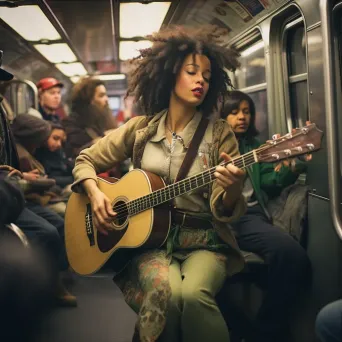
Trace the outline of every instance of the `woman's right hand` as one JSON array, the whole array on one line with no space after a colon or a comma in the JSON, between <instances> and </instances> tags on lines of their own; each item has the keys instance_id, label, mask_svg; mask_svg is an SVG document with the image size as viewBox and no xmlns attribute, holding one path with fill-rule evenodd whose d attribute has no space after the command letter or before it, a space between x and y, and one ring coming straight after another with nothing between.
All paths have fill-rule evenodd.
<instances>
[{"instance_id":1,"label":"woman's right hand","mask_svg":"<svg viewBox=\"0 0 342 342\"><path fill-rule=\"evenodd\" d=\"M105 235L108 235L107 229L108 230L114 229L111 225L111 221L115 218L116 214L112 208L111 202L107 196L98 188L96 187L89 196L91 202L91 206L93 211L93 221L96 228L99 232Z\"/></svg>"}]
</instances>

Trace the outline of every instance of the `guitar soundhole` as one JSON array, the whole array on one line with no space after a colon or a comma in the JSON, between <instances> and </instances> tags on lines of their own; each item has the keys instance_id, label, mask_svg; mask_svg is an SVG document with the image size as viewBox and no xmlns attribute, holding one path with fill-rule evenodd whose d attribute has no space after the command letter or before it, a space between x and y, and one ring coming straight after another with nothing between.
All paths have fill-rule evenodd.
<instances>
[{"instance_id":1,"label":"guitar soundhole","mask_svg":"<svg viewBox=\"0 0 342 342\"><path fill-rule=\"evenodd\" d=\"M125 225L127 221L128 215L128 209L126 204L124 201L120 200L114 204L113 209L117 214L116 218L112 221L112 224L116 230L125 228Z\"/></svg>"}]
</instances>

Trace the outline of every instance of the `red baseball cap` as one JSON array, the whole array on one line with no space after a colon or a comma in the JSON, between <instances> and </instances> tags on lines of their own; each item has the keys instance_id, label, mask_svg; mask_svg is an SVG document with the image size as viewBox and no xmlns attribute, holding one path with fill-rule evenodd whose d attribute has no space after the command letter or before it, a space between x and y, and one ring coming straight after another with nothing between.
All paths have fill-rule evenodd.
<instances>
[{"instance_id":1,"label":"red baseball cap","mask_svg":"<svg viewBox=\"0 0 342 342\"><path fill-rule=\"evenodd\" d=\"M38 89L43 91L57 86L59 87L63 87L64 86L61 82L54 78L48 77L49 78L44 78L40 80L37 84L37 87Z\"/></svg>"}]
</instances>

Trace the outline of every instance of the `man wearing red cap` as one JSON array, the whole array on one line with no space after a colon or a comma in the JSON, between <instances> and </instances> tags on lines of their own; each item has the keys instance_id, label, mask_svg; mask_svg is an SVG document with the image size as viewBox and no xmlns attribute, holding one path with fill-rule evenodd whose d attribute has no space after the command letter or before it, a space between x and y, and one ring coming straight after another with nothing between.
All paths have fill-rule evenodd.
<instances>
[{"instance_id":1,"label":"man wearing red cap","mask_svg":"<svg viewBox=\"0 0 342 342\"><path fill-rule=\"evenodd\" d=\"M56 110L60 107L61 101L61 88L65 85L56 79L51 77L41 79L37 84L37 86L39 93L39 110L42 115L44 120L50 121L55 123L59 123L61 118L56 114Z\"/></svg>"}]
</instances>

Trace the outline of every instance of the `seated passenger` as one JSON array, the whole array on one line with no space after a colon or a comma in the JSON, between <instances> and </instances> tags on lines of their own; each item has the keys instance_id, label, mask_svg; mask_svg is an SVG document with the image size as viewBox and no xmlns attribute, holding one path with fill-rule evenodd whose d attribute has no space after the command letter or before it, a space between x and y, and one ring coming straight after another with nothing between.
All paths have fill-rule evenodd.
<instances>
[{"instance_id":1,"label":"seated passenger","mask_svg":"<svg viewBox=\"0 0 342 342\"><path fill-rule=\"evenodd\" d=\"M45 172L48 176L50 178L54 179L59 187L64 188L73 183L72 168L73 166L71 162L66 159L62 146L66 139L65 129L59 124L51 124L51 132L48 140L44 143L42 147L38 147L34 155L37 160L43 165Z\"/></svg>"},{"instance_id":2,"label":"seated passenger","mask_svg":"<svg viewBox=\"0 0 342 342\"><path fill-rule=\"evenodd\" d=\"M12 125L12 129L16 142L16 146L19 158L20 167L21 171L28 174L23 175L28 179L33 180L40 177L46 177L48 176L43 166L34 156L36 149L44 145L50 136L51 130L51 125L47 121L25 114L15 118ZM47 205L51 209L64 217L66 208L66 204L61 196L61 189L56 188L52 188L43 193L32 192L25 197L30 201L38 203L43 206Z\"/></svg>"},{"instance_id":3,"label":"seated passenger","mask_svg":"<svg viewBox=\"0 0 342 342\"><path fill-rule=\"evenodd\" d=\"M0 166L0 173L0 275L0 313L1 317L0 328L0 341L30 341L39 325L47 308L51 300L52 288L50 273L44 256L38 253L36 249L32 248L27 248L23 243L20 236L15 235L7 225L15 222L24 208L25 203L21 189L14 177L20 175L20 172L10 167ZM18 322L20 322L20 329L18 329Z\"/></svg>"},{"instance_id":4,"label":"seated passenger","mask_svg":"<svg viewBox=\"0 0 342 342\"><path fill-rule=\"evenodd\" d=\"M61 103L61 88L63 87L63 83L60 82L54 78L49 77L40 80L37 84L39 95L39 110L44 120L50 121L56 123L60 123L60 118L55 111L60 107Z\"/></svg>"},{"instance_id":5,"label":"seated passenger","mask_svg":"<svg viewBox=\"0 0 342 342\"><path fill-rule=\"evenodd\" d=\"M33 333L41 321L42 316L49 301L49 289L50 291L48 272L45 267L43 258L37 258L33 250L24 246L16 235L11 235L9 230L5 225L15 222L25 206L24 196L17 181L13 179L16 175L20 177L20 172L9 166L1 165L8 162L14 161L15 154L14 145L9 142L10 133L4 119L3 112L0 106L0 204L0 314L1 318L0 327L0 341L30 341L34 338ZM1 68L2 52L0 50L0 82L12 80L13 76ZM0 95L0 104L3 99Z\"/></svg>"},{"instance_id":6,"label":"seated passenger","mask_svg":"<svg viewBox=\"0 0 342 342\"><path fill-rule=\"evenodd\" d=\"M95 170L106 170L115 162L121 162L133 156L134 166L159 175L168 183L174 182L181 169L185 170L185 177L202 172L207 167L214 167L215 171L210 174L214 182L174 199L172 203L175 207L172 216L171 231L164 245L159 248L138 250L127 266L114 279L122 291L127 302L138 314L134 341L229 342L229 332L215 298L228 276L243 269L243 259L232 233L226 224L239 218L245 210L245 203L241 193L245 173L234 165L217 166L221 158L225 160L239 155L237 142L233 132L224 120L207 120L215 107L219 96L226 96L230 85L225 69L234 70L238 64L237 55L226 47L220 46L217 37L226 31L215 27L192 29L179 27L163 29L149 38L153 43L152 48L141 50L141 55L136 59L137 67L132 73L128 90L129 94L135 94L135 99L141 99L144 110L150 116L140 116L132 119L88 149L83 150L78 157L73 171L75 178L74 189L85 190L89 197L94 211L94 224L101 234L106 234L111 225L110 220L115 217L108 197L98 188ZM190 172L181 166L190 145L195 147ZM203 135L195 143L193 136L202 131ZM160 218L166 224L167 214ZM139 184L132 184L133 189Z\"/></svg>"},{"instance_id":7,"label":"seated passenger","mask_svg":"<svg viewBox=\"0 0 342 342\"><path fill-rule=\"evenodd\" d=\"M116 128L115 120L109 107L106 89L103 82L95 78L88 77L83 79L76 84L72 92L71 105L71 112L70 116L63 120L67 136L66 152L68 157L76 158L81 150L92 145L111 130Z\"/></svg>"},{"instance_id":8,"label":"seated passenger","mask_svg":"<svg viewBox=\"0 0 342 342\"><path fill-rule=\"evenodd\" d=\"M321 342L342 342L342 300L338 300L329 304L322 309L319 313L316 320L316 331L319 338Z\"/></svg>"},{"instance_id":9,"label":"seated passenger","mask_svg":"<svg viewBox=\"0 0 342 342\"><path fill-rule=\"evenodd\" d=\"M62 305L76 306L76 298L67 291L62 282L61 274L57 275L58 272L62 272L68 270L68 262L65 250L64 241L64 222L62 218L47 208L34 203L27 202L22 211L13 223L17 224L27 237L32 245L42 247L50 262L52 267L51 272L56 275L55 279L55 295L58 303ZM7 165L13 168L19 169L19 163L16 149L10 128L5 114L0 105L0 137L2 141L0 145L0 165ZM9 81L12 76L8 77L7 74L3 78L3 73L0 68L0 80ZM1 63L2 52L0 52L0 67ZM0 102L3 99L0 93ZM22 177L20 173L18 177ZM1 200L2 206L4 205Z\"/></svg>"},{"instance_id":10,"label":"seated passenger","mask_svg":"<svg viewBox=\"0 0 342 342\"><path fill-rule=\"evenodd\" d=\"M290 308L294 305L295 297L303 287L310 277L310 262L304 249L295 240L282 230L272 224L266 208L267 195L274 195L280 192L282 188L294 182L303 168L303 163L296 164L291 167L285 165L275 170L273 164L261 164L257 163L247 168L247 176L244 182L243 193L247 203L247 211L237 222L232 224L233 229L239 246L242 250L255 253L263 258L268 266L267 291L257 316L253 332L246 336L247 341L267 342L281 341L285 338ZM244 154L259 147L261 143L254 137L258 134L255 125L255 106L250 96L238 91L233 91L224 104L221 116L229 123L235 133L238 140L240 153Z\"/></svg>"}]
</instances>

